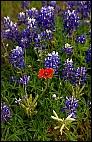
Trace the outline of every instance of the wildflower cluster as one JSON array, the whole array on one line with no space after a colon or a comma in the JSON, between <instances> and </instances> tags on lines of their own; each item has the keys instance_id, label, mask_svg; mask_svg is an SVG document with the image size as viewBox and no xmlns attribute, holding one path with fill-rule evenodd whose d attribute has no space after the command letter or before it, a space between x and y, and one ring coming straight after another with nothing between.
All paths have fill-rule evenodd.
<instances>
[{"instance_id":1,"label":"wildflower cluster","mask_svg":"<svg viewBox=\"0 0 92 142\"><path fill-rule=\"evenodd\" d=\"M55 29L54 26L55 25L54 18L55 18L54 7L49 5L49 6L45 7L47 6L42 7L40 10L35 9L37 8L32 8L27 10L24 12L20 12L18 15L18 22L14 24L10 19L9 17L4 17L4 19L3 23L4 29L2 31L2 38L4 38L14 40L17 42L18 46L22 47L24 49L30 46L30 44L34 44L34 47L37 48L39 47L40 49L43 45L43 42L46 41L51 40L53 37L53 30ZM23 24L24 24L26 28L25 29L21 31L19 27ZM26 7L27 6L27 2L25 1L23 1L23 3Z\"/></svg>"},{"instance_id":2,"label":"wildflower cluster","mask_svg":"<svg viewBox=\"0 0 92 142\"><path fill-rule=\"evenodd\" d=\"M91 7L91 1L79 1L78 4L78 9L77 9L81 15L81 19L84 18L89 18L90 17Z\"/></svg>"},{"instance_id":3,"label":"wildflower cluster","mask_svg":"<svg viewBox=\"0 0 92 142\"><path fill-rule=\"evenodd\" d=\"M68 1L66 2L65 2L67 7L65 11L64 10L63 15L64 21L63 19L64 23L64 27L68 34L69 31L69 34L72 34L73 30L74 32L80 24L80 21L84 19L86 19L90 17L91 7L91 2L89 1Z\"/></svg>"},{"instance_id":4,"label":"wildflower cluster","mask_svg":"<svg viewBox=\"0 0 92 142\"><path fill-rule=\"evenodd\" d=\"M69 81L74 84L84 84L86 81L87 76L86 75L87 71L85 67L81 67L75 68L74 67L72 59L70 60L69 61L69 57L65 62L64 67L62 71L62 77L65 81Z\"/></svg>"},{"instance_id":5,"label":"wildflower cluster","mask_svg":"<svg viewBox=\"0 0 92 142\"><path fill-rule=\"evenodd\" d=\"M28 135L24 136L22 132L19 136L15 135L13 139L20 140L18 139L26 140L33 140L33 135L35 140L38 136L38 140L49 140L45 136L45 130L41 135L34 132L37 127L37 133L40 129L40 125L42 128L46 128L45 124L53 125L57 125L52 129L60 129L58 136L58 131L52 134L53 139L62 141L63 139L68 140L73 139L80 140L80 134L78 133L75 137L75 133L74 133L74 137L69 134L71 134L80 130L79 124L83 119L82 117L79 123L79 115L85 117L85 122L89 117L88 108L90 113L90 90L89 86L90 82L90 74L87 72L90 67L91 59L91 54L90 37L85 31L89 32L90 27L89 24L85 26L85 21L90 21L90 10L91 8L90 1L78 1L73 1L61 2L61 8L56 4L60 2L52 1L41 1L43 6L39 9L32 7L30 9L30 1L21 1L21 10L17 16L17 23L11 21L10 17L4 17L3 22L1 34L2 40L2 57L3 61L2 63L2 67L4 71L2 71L2 100L6 100L10 99L9 102L11 101L12 107L17 114L12 115L10 107L3 102L1 102L1 122L7 122L13 116L12 122L16 119L18 121L17 125L22 124L25 129L25 135L27 131ZM55 123L53 122L50 124L48 117L52 108L54 114L51 118L58 122ZM30 123L32 128L30 128L29 121L25 114L21 113L21 106L29 118L34 114L38 116L30 119ZM53 109L57 109L57 111L61 116L65 117L60 119L58 115ZM71 125L76 125L76 130L72 131ZM9 138L5 137L7 141L7 139L11 141L12 137L9 136ZM43 123L39 119L42 114ZM32 130L32 134L30 135L28 130ZM63 131L66 135L63 137L59 134L63 135ZM15 129L15 123L12 123L12 125ZM42 110L38 112L39 108L42 108ZM66 130L71 130L68 134ZM84 26L84 29L81 25L81 22ZM13 103L20 105L15 107L16 106ZM24 126L26 121L27 127ZM86 138L89 139L88 133ZM62 104L62 112L60 110ZM39 125L36 125L38 121L39 121ZM87 121L88 126L89 125L89 121ZM18 132L21 130L20 126ZM25 120L21 123L22 119ZM62 15L62 21L60 20ZM9 40L9 43L5 43ZM70 123L74 121L76 123ZM53 47L51 49L52 43ZM83 50L82 45L84 45ZM20 117L15 117L21 115ZM5 59L8 57L8 60ZM6 64L10 63L11 65ZM35 109L38 109L36 112ZM46 123L43 122L46 120ZM87 30L88 25L89 27ZM81 109L79 108L84 107ZM9 49L6 48L9 47ZM8 70L8 72L5 71ZM9 77L9 79L6 78ZM9 82L6 81L9 80Z\"/></svg>"},{"instance_id":6,"label":"wildflower cluster","mask_svg":"<svg viewBox=\"0 0 92 142\"><path fill-rule=\"evenodd\" d=\"M65 2L67 6L67 9L74 10L72 9L76 9L81 16L80 15L81 19L85 18L89 18L91 9L91 2L89 1L68 1L66 2Z\"/></svg>"}]
</instances>

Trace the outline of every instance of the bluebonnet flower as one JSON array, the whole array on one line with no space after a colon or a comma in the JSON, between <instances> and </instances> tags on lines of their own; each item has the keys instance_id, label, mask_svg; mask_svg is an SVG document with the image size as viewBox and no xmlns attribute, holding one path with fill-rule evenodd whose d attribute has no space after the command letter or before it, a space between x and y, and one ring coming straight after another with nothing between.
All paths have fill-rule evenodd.
<instances>
[{"instance_id":1,"label":"bluebonnet flower","mask_svg":"<svg viewBox=\"0 0 92 142\"><path fill-rule=\"evenodd\" d=\"M3 21L3 25L5 29L9 29L13 23L12 22L10 19L10 17L6 16L8 17L4 17Z\"/></svg>"},{"instance_id":2,"label":"bluebonnet flower","mask_svg":"<svg viewBox=\"0 0 92 142\"><path fill-rule=\"evenodd\" d=\"M63 51L67 54L70 55L73 53L73 49L71 45L67 43L66 43L64 49L63 47Z\"/></svg>"},{"instance_id":3,"label":"bluebonnet flower","mask_svg":"<svg viewBox=\"0 0 92 142\"><path fill-rule=\"evenodd\" d=\"M71 10L76 9L81 17L81 19L84 18L88 18L90 16L91 8L91 2L89 1L69 1L65 2L67 6L67 9Z\"/></svg>"},{"instance_id":4,"label":"bluebonnet flower","mask_svg":"<svg viewBox=\"0 0 92 142\"><path fill-rule=\"evenodd\" d=\"M29 18L28 16L26 24L28 26L26 27L30 29L31 28L37 28L37 22L35 18Z\"/></svg>"},{"instance_id":5,"label":"bluebonnet flower","mask_svg":"<svg viewBox=\"0 0 92 142\"><path fill-rule=\"evenodd\" d=\"M86 52L86 57L85 58L87 63L90 63L91 61L91 46Z\"/></svg>"},{"instance_id":6,"label":"bluebonnet flower","mask_svg":"<svg viewBox=\"0 0 92 142\"><path fill-rule=\"evenodd\" d=\"M2 32L2 38L4 38L16 40L18 38L19 34L17 23L13 23L8 16L6 17L4 17L3 22L4 31L3 29Z\"/></svg>"},{"instance_id":7,"label":"bluebonnet flower","mask_svg":"<svg viewBox=\"0 0 92 142\"><path fill-rule=\"evenodd\" d=\"M69 32L70 35L75 29L76 31L76 29L79 25L80 20L79 22L80 19L78 15L78 12L75 10L71 10L70 12L69 8L67 11L66 9L63 13L64 27L64 29L68 32Z\"/></svg>"},{"instance_id":8,"label":"bluebonnet flower","mask_svg":"<svg viewBox=\"0 0 92 142\"><path fill-rule=\"evenodd\" d=\"M90 17L91 9L91 1L79 1L78 4L77 11L81 14L81 18L86 18Z\"/></svg>"},{"instance_id":9,"label":"bluebonnet flower","mask_svg":"<svg viewBox=\"0 0 92 142\"><path fill-rule=\"evenodd\" d=\"M72 114L72 117L75 118L76 118L76 110L78 107L78 100L72 96L70 97L66 97L65 106L63 109L63 112L64 110L67 114L68 115Z\"/></svg>"},{"instance_id":10,"label":"bluebonnet flower","mask_svg":"<svg viewBox=\"0 0 92 142\"><path fill-rule=\"evenodd\" d=\"M41 35L39 34L35 34L34 37L34 42L38 43L39 42L41 41Z\"/></svg>"},{"instance_id":11,"label":"bluebonnet flower","mask_svg":"<svg viewBox=\"0 0 92 142\"><path fill-rule=\"evenodd\" d=\"M30 1L22 1L21 4L21 8L23 8L24 9L29 7Z\"/></svg>"},{"instance_id":12,"label":"bluebonnet flower","mask_svg":"<svg viewBox=\"0 0 92 142\"><path fill-rule=\"evenodd\" d=\"M55 7L56 5L56 1L50 1L50 6L51 6Z\"/></svg>"},{"instance_id":13,"label":"bluebonnet flower","mask_svg":"<svg viewBox=\"0 0 92 142\"><path fill-rule=\"evenodd\" d=\"M53 51L53 52L48 54L48 55L45 59L44 64L46 68L53 68L54 70L54 74L58 74L58 70L60 65L60 58L58 54L58 52Z\"/></svg>"},{"instance_id":14,"label":"bluebonnet flower","mask_svg":"<svg viewBox=\"0 0 92 142\"><path fill-rule=\"evenodd\" d=\"M73 65L73 62L71 58L70 62L68 57L67 61L65 61L64 67L62 71L62 77L65 81L69 81L75 85L78 84L82 84L83 85L85 83L86 79L86 71L87 71L85 67L80 67L79 69L79 67L75 69Z\"/></svg>"},{"instance_id":15,"label":"bluebonnet flower","mask_svg":"<svg viewBox=\"0 0 92 142\"><path fill-rule=\"evenodd\" d=\"M42 47L41 42L42 41L41 36L40 34L36 34L35 32L33 39L35 49L39 48L40 49Z\"/></svg>"},{"instance_id":16,"label":"bluebonnet flower","mask_svg":"<svg viewBox=\"0 0 92 142\"><path fill-rule=\"evenodd\" d=\"M28 10L27 10L24 12L20 12L18 15L18 21L20 21L22 23L27 24L27 25L31 23L31 24L35 25L34 24L36 21L36 19L38 15L39 14L37 9L36 8L32 8Z\"/></svg>"},{"instance_id":17,"label":"bluebonnet flower","mask_svg":"<svg viewBox=\"0 0 92 142\"><path fill-rule=\"evenodd\" d=\"M36 48L40 49L44 49L45 48L46 50L46 46L44 46L45 42L52 39L53 37L53 32L51 30L45 29L47 30L43 31L40 33L39 34L35 33L33 39L35 49Z\"/></svg>"},{"instance_id":18,"label":"bluebonnet flower","mask_svg":"<svg viewBox=\"0 0 92 142\"><path fill-rule=\"evenodd\" d=\"M53 30L54 22L54 8L52 6L48 6L46 7L42 7L40 11L39 12L36 8L32 8L28 10L27 10L24 12L20 12L18 15L18 23L15 23L15 24L11 21L9 17L5 17L4 20L4 29L1 33L2 38L10 39L15 41L19 47L21 47L23 50L24 52L24 49L29 47L31 43L33 43L35 47L44 49L45 47L45 41L50 40L52 39L53 35L52 28ZM18 30L18 25L21 25L22 23L25 24L26 27L27 28L21 31ZM41 21L41 25L40 23Z\"/></svg>"},{"instance_id":19,"label":"bluebonnet flower","mask_svg":"<svg viewBox=\"0 0 92 142\"><path fill-rule=\"evenodd\" d=\"M55 8L55 15L60 15L61 16L62 11L60 6L58 5L56 5Z\"/></svg>"},{"instance_id":20,"label":"bluebonnet flower","mask_svg":"<svg viewBox=\"0 0 92 142\"><path fill-rule=\"evenodd\" d=\"M1 102L1 122L3 122L8 121L11 117L11 111L9 107L3 102Z\"/></svg>"},{"instance_id":21,"label":"bluebonnet flower","mask_svg":"<svg viewBox=\"0 0 92 142\"><path fill-rule=\"evenodd\" d=\"M40 37L41 35L42 40L47 40L50 39L48 40L52 39L53 35L52 31L47 29L45 31L41 32Z\"/></svg>"},{"instance_id":22,"label":"bluebonnet flower","mask_svg":"<svg viewBox=\"0 0 92 142\"><path fill-rule=\"evenodd\" d=\"M66 9L73 10L77 10L77 9L79 2L80 1L67 1L65 2L64 2L66 6Z\"/></svg>"},{"instance_id":23,"label":"bluebonnet flower","mask_svg":"<svg viewBox=\"0 0 92 142\"><path fill-rule=\"evenodd\" d=\"M41 1L42 5L42 7L47 6L48 2L49 1L43 1L45 0Z\"/></svg>"},{"instance_id":24,"label":"bluebonnet flower","mask_svg":"<svg viewBox=\"0 0 92 142\"><path fill-rule=\"evenodd\" d=\"M27 28L23 30L20 32L20 37L18 41L18 46L20 46L24 51L24 49L29 47L31 41L30 36L30 29Z\"/></svg>"},{"instance_id":25,"label":"bluebonnet flower","mask_svg":"<svg viewBox=\"0 0 92 142\"><path fill-rule=\"evenodd\" d=\"M20 78L20 81L18 81L22 84L27 85L30 79L30 76L24 75Z\"/></svg>"},{"instance_id":26,"label":"bluebonnet flower","mask_svg":"<svg viewBox=\"0 0 92 142\"><path fill-rule=\"evenodd\" d=\"M28 48L30 44L30 42L29 38L25 37L22 37L19 42L19 46L23 48L22 49Z\"/></svg>"},{"instance_id":27,"label":"bluebonnet flower","mask_svg":"<svg viewBox=\"0 0 92 142\"><path fill-rule=\"evenodd\" d=\"M39 15L37 19L39 27L44 30L47 29L53 30L54 28L55 21L54 20L54 7L50 6L45 7L47 6L43 7L42 7L39 13Z\"/></svg>"},{"instance_id":28,"label":"bluebonnet flower","mask_svg":"<svg viewBox=\"0 0 92 142\"><path fill-rule=\"evenodd\" d=\"M76 42L83 44L86 42L86 39L84 35L79 35L81 36L76 37Z\"/></svg>"},{"instance_id":29,"label":"bluebonnet flower","mask_svg":"<svg viewBox=\"0 0 92 142\"><path fill-rule=\"evenodd\" d=\"M11 51L9 59L11 64L16 68L23 68L25 66L24 59L24 55L23 57L24 53L21 47L17 46L16 47L16 48Z\"/></svg>"},{"instance_id":30,"label":"bluebonnet flower","mask_svg":"<svg viewBox=\"0 0 92 142\"><path fill-rule=\"evenodd\" d=\"M70 80L68 81L73 82L75 71L73 65L73 63L72 58L70 61L69 58L65 61L64 66L64 67L62 71L62 78L66 81Z\"/></svg>"},{"instance_id":31,"label":"bluebonnet flower","mask_svg":"<svg viewBox=\"0 0 92 142\"><path fill-rule=\"evenodd\" d=\"M75 83L78 84L84 84L86 80L86 73L87 71L85 67L78 67L75 71Z\"/></svg>"},{"instance_id":32,"label":"bluebonnet flower","mask_svg":"<svg viewBox=\"0 0 92 142\"><path fill-rule=\"evenodd\" d=\"M37 26L37 19L36 18L38 17L39 13L37 9L36 8L33 8L29 9L24 12L20 12L18 15L18 23L19 21L21 25L23 23L27 26L29 26L26 28L33 28Z\"/></svg>"},{"instance_id":33,"label":"bluebonnet flower","mask_svg":"<svg viewBox=\"0 0 92 142\"><path fill-rule=\"evenodd\" d=\"M19 24L23 24L22 23L27 25L28 27L28 24L30 28L31 26L33 28L37 23L36 17L37 18L39 13L37 9L36 8L32 8L28 10L27 10L24 12L20 12L18 15L18 20Z\"/></svg>"},{"instance_id":34,"label":"bluebonnet flower","mask_svg":"<svg viewBox=\"0 0 92 142\"><path fill-rule=\"evenodd\" d=\"M18 21L25 24L26 20L26 13L24 12L20 12L18 15Z\"/></svg>"},{"instance_id":35,"label":"bluebonnet flower","mask_svg":"<svg viewBox=\"0 0 92 142\"><path fill-rule=\"evenodd\" d=\"M37 18L37 17L39 13L37 9L33 7L32 8L28 10L27 9L25 13L27 18L29 17L30 18Z\"/></svg>"},{"instance_id":36,"label":"bluebonnet flower","mask_svg":"<svg viewBox=\"0 0 92 142\"><path fill-rule=\"evenodd\" d=\"M30 35L30 29L27 28L21 31L21 39L23 36L23 38L27 37L27 39Z\"/></svg>"}]
</instances>

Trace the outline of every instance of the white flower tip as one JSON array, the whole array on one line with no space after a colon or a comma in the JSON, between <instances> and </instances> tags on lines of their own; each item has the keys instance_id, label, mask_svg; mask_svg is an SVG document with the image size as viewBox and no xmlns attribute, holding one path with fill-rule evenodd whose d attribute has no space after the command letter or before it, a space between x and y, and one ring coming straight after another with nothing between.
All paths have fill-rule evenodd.
<instances>
[{"instance_id":1,"label":"white flower tip","mask_svg":"<svg viewBox=\"0 0 92 142\"><path fill-rule=\"evenodd\" d=\"M56 94L53 94L52 98L56 98Z\"/></svg>"},{"instance_id":2,"label":"white flower tip","mask_svg":"<svg viewBox=\"0 0 92 142\"><path fill-rule=\"evenodd\" d=\"M34 11L37 9L33 7L32 6L31 10Z\"/></svg>"}]
</instances>

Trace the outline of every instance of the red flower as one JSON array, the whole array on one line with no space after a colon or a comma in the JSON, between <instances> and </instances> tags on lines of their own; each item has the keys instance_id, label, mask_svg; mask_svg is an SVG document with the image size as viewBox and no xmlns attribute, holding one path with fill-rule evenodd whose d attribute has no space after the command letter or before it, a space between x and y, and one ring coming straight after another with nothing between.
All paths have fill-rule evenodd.
<instances>
[{"instance_id":1,"label":"red flower","mask_svg":"<svg viewBox=\"0 0 92 142\"><path fill-rule=\"evenodd\" d=\"M38 74L38 78L45 78L43 79L52 78L53 77L54 69L50 68L43 69L43 68L39 70Z\"/></svg>"}]
</instances>

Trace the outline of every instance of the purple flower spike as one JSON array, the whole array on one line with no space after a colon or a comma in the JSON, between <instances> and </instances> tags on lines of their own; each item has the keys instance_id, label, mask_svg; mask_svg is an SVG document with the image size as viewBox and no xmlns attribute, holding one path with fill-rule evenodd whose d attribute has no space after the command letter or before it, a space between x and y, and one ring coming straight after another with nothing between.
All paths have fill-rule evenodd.
<instances>
[{"instance_id":1,"label":"purple flower spike","mask_svg":"<svg viewBox=\"0 0 92 142\"><path fill-rule=\"evenodd\" d=\"M40 37L41 35L42 40L51 40L53 36L52 31L47 29L46 30L46 31L41 32Z\"/></svg>"},{"instance_id":2,"label":"purple flower spike","mask_svg":"<svg viewBox=\"0 0 92 142\"><path fill-rule=\"evenodd\" d=\"M26 21L26 14L24 12L20 12L18 15L18 21L22 23L25 23Z\"/></svg>"},{"instance_id":3,"label":"purple flower spike","mask_svg":"<svg viewBox=\"0 0 92 142\"><path fill-rule=\"evenodd\" d=\"M20 81L18 81L22 84L27 85L30 79L30 76L24 75L20 78Z\"/></svg>"},{"instance_id":4,"label":"purple flower spike","mask_svg":"<svg viewBox=\"0 0 92 142\"><path fill-rule=\"evenodd\" d=\"M21 47L17 46L16 48L11 51L9 59L11 64L16 68L23 68L25 66L24 59L23 53L24 55L24 53Z\"/></svg>"},{"instance_id":5,"label":"purple flower spike","mask_svg":"<svg viewBox=\"0 0 92 142\"><path fill-rule=\"evenodd\" d=\"M39 27L40 27L44 30L47 29L54 30L54 23L55 25L54 17L55 11L54 7L50 6L46 6L42 7L39 13L39 15L37 19Z\"/></svg>"},{"instance_id":6,"label":"purple flower spike","mask_svg":"<svg viewBox=\"0 0 92 142\"><path fill-rule=\"evenodd\" d=\"M41 1L42 5L42 7L47 6L47 1L43 1L45 0Z\"/></svg>"},{"instance_id":7,"label":"purple flower spike","mask_svg":"<svg viewBox=\"0 0 92 142\"><path fill-rule=\"evenodd\" d=\"M58 70L60 63L60 59L58 53L58 52L53 51L53 52L48 54L47 58L45 58L45 67L48 68L53 68L55 72L53 73L58 74Z\"/></svg>"},{"instance_id":8,"label":"purple flower spike","mask_svg":"<svg viewBox=\"0 0 92 142\"><path fill-rule=\"evenodd\" d=\"M2 31L2 38L8 39L17 40L19 35L18 27L17 23L13 23L8 16L6 17L4 17L3 22L3 27L4 27Z\"/></svg>"},{"instance_id":9,"label":"purple flower spike","mask_svg":"<svg viewBox=\"0 0 92 142\"><path fill-rule=\"evenodd\" d=\"M72 34L72 32L76 30L76 29L79 25L79 21L80 19L78 15L78 12L75 10L70 11L69 8L68 10L64 11L63 15L64 23L64 29L68 32L70 33L68 34Z\"/></svg>"},{"instance_id":10,"label":"purple flower spike","mask_svg":"<svg viewBox=\"0 0 92 142\"><path fill-rule=\"evenodd\" d=\"M3 122L8 121L11 117L11 113L10 109L6 104L1 102L1 122Z\"/></svg>"},{"instance_id":11,"label":"purple flower spike","mask_svg":"<svg viewBox=\"0 0 92 142\"><path fill-rule=\"evenodd\" d=\"M50 1L50 5L54 7L56 6L56 1Z\"/></svg>"},{"instance_id":12,"label":"purple flower spike","mask_svg":"<svg viewBox=\"0 0 92 142\"><path fill-rule=\"evenodd\" d=\"M78 67L75 71L75 83L78 84L84 84L86 80L86 73L87 71L85 67L79 67L81 68Z\"/></svg>"},{"instance_id":13,"label":"purple flower spike","mask_svg":"<svg viewBox=\"0 0 92 142\"><path fill-rule=\"evenodd\" d=\"M75 71L74 73L74 70L72 58L70 61L69 59L69 57L65 62L64 67L62 71L62 77L65 81L69 80L71 83L73 80Z\"/></svg>"},{"instance_id":14,"label":"purple flower spike","mask_svg":"<svg viewBox=\"0 0 92 142\"><path fill-rule=\"evenodd\" d=\"M22 1L21 5L21 9L22 7L24 9L29 7L30 1Z\"/></svg>"},{"instance_id":15,"label":"purple flower spike","mask_svg":"<svg viewBox=\"0 0 92 142\"><path fill-rule=\"evenodd\" d=\"M85 56L86 62L87 63L91 63L91 46L86 52L86 58Z\"/></svg>"},{"instance_id":16,"label":"purple flower spike","mask_svg":"<svg viewBox=\"0 0 92 142\"><path fill-rule=\"evenodd\" d=\"M78 107L78 99L77 101L75 97L74 99L73 95L72 97L68 97L70 98L66 97L65 105L64 110L65 111L66 111L68 115L72 114L72 117L75 118L76 116L76 110Z\"/></svg>"},{"instance_id":17,"label":"purple flower spike","mask_svg":"<svg viewBox=\"0 0 92 142\"><path fill-rule=\"evenodd\" d=\"M82 36L78 36L76 39L76 42L83 44L85 43L86 39L84 35L80 35Z\"/></svg>"}]
</instances>

